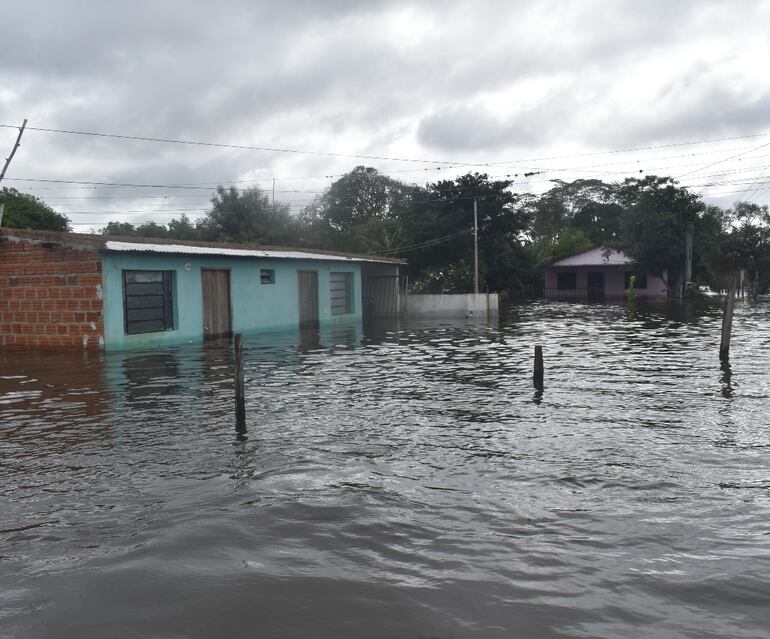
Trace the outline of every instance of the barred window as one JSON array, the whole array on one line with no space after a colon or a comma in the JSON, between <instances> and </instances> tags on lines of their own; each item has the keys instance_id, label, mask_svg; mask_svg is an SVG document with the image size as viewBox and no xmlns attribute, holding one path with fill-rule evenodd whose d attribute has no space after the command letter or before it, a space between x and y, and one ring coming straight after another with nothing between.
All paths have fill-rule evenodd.
<instances>
[{"instance_id":1,"label":"barred window","mask_svg":"<svg viewBox=\"0 0 770 639\"><path fill-rule=\"evenodd\" d=\"M124 290L124 310L125 334L137 334L173 330L172 281L172 271L127 270L123 272Z\"/></svg>"},{"instance_id":2,"label":"barred window","mask_svg":"<svg viewBox=\"0 0 770 639\"><path fill-rule=\"evenodd\" d=\"M260 280L261 284L275 284L275 269L261 269L260 274Z\"/></svg>"},{"instance_id":3,"label":"barred window","mask_svg":"<svg viewBox=\"0 0 770 639\"><path fill-rule=\"evenodd\" d=\"M331 314L336 315L352 313L353 309L352 299L353 295L353 272L333 272L330 274L331 296Z\"/></svg>"}]
</instances>

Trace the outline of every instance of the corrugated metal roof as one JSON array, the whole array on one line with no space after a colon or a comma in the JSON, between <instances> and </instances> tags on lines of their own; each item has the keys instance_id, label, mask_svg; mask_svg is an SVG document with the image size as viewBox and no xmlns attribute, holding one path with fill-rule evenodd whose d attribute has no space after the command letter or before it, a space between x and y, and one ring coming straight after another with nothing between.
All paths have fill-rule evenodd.
<instances>
[{"instance_id":1,"label":"corrugated metal roof","mask_svg":"<svg viewBox=\"0 0 770 639\"><path fill-rule=\"evenodd\" d=\"M388 258L380 258L373 256L353 256L338 254L315 253L310 251L286 250L271 249L267 250L257 249L242 249L184 244L159 244L144 242L134 242L107 240L104 247L108 251L125 252L200 255L240 257L293 259L364 262L393 263L395 260Z\"/></svg>"},{"instance_id":2,"label":"corrugated metal roof","mask_svg":"<svg viewBox=\"0 0 770 639\"><path fill-rule=\"evenodd\" d=\"M606 254L604 247L596 247L580 253L560 260L550 265L556 267L583 266L602 266L625 265L633 263L632 259L622 252L613 250Z\"/></svg>"}]
</instances>

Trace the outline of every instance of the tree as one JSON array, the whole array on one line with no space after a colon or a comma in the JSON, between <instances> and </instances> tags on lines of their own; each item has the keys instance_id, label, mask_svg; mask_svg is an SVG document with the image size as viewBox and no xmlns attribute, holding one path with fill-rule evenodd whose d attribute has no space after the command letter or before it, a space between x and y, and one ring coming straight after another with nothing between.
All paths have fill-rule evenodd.
<instances>
[{"instance_id":1,"label":"tree","mask_svg":"<svg viewBox=\"0 0 770 639\"><path fill-rule=\"evenodd\" d=\"M271 205L266 194L257 187L251 187L240 191L234 187L227 189L219 185L212 199L212 209L197 225L197 230L201 238L216 241L249 242L267 244L286 244L297 243L299 236L298 223L290 216L288 205L280 204Z\"/></svg>"},{"instance_id":2,"label":"tree","mask_svg":"<svg viewBox=\"0 0 770 639\"><path fill-rule=\"evenodd\" d=\"M570 228L580 228L595 244L601 244L617 237L619 230L619 220L622 210L616 202L616 187L597 179L579 179L571 182L553 180L555 186L538 198L532 208L531 236L535 242L555 242L563 231Z\"/></svg>"},{"instance_id":3,"label":"tree","mask_svg":"<svg viewBox=\"0 0 770 639\"><path fill-rule=\"evenodd\" d=\"M465 292L472 290L473 248L473 213L474 199L477 203L479 234L480 291L488 287L495 290L519 287L526 279L523 268L529 262L522 259L523 249L522 236L528 220L526 209L520 205L520 198L509 191L510 181L492 181L486 174L470 173L452 180L444 180L431 184L400 213L399 218L407 248L397 254L408 258L410 275L418 280L431 283L427 290Z\"/></svg>"},{"instance_id":4,"label":"tree","mask_svg":"<svg viewBox=\"0 0 770 639\"><path fill-rule=\"evenodd\" d=\"M739 269L747 269L750 278L756 282L763 288L766 287L768 275L770 275L770 214L767 205L762 206L752 203L738 202L730 210L726 211L727 229L724 235L720 253L724 270L728 272L733 272ZM759 279L761 275L764 279L760 284Z\"/></svg>"},{"instance_id":5,"label":"tree","mask_svg":"<svg viewBox=\"0 0 770 639\"><path fill-rule=\"evenodd\" d=\"M302 213L302 221L305 227L305 242L339 250L373 253L392 250L403 243L403 230L397 218L413 199L418 188L381 174L374 168L358 166L337 180Z\"/></svg>"},{"instance_id":6,"label":"tree","mask_svg":"<svg viewBox=\"0 0 770 639\"><path fill-rule=\"evenodd\" d=\"M132 236L147 238L166 238L170 236L168 227L153 221L148 221L137 225L127 222L113 222L108 223L104 228L100 229L100 233L105 235Z\"/></svg>"},{"instance_id":7,"label":"tree","mask_svg":"<svg viewBox=\"0 0 770 639\"><path fill-rule=\"evenodd\" d=\"M186 214L184 214L178 219L172 219L168 224L168 237L183 240L195 240L199 238L199 233L197 228L192 223Z\"/></svg>"},{"instance_id":8,"label":"tree","mask_svg":"<svg viewBox=\"0 0 770 639\"><path fill-rule=\"evenodd\" d=\"M683 282L687 229L690 224L697 228L705 208L699 196L677 186L675 181L669 177L647 176L641 179L627 178L618 188L618 199L624 210L619 241L613 244L615 248L620 248L636 261L639 266L651 273L666 278L670 297L675 295Z\"/></svg>"},{"instance_id":9,"label":"tree","mask_svg":"<svg viewBox=\"0 0 770 639\"><path fill-rule=\"evenodd\" d=\"M126 236L133 236L137 234L136 229L133 224L126 222L122 222L110 221L105 227L101 228L99 232L103 235Z\"/></svg>"},{"instance_id":10,"label":"tree","mask_svg":"<svg viewBox=\"0 0 770 639\"><path fill-rule=\"evenodd\" d=\"M12 188L3 187L0 191L0 203L5 205L2 223L4 227L61 231L70 231L69 221L67 217L55 211L38 198L32 195L22 193Z\"/></svg>"},{"instance_id":11,"label":"tree","mask_svg":"<svg viewBox=\"0 0 770 639\"><path fill-rule=\"evenodd\" d=\"M543 266L553 262L588 250L595 246L595 243L590 240L582 229L576 228L563 230L557 240L545 247L541 247L540 262Z\"/></svg>"}]
</instances>

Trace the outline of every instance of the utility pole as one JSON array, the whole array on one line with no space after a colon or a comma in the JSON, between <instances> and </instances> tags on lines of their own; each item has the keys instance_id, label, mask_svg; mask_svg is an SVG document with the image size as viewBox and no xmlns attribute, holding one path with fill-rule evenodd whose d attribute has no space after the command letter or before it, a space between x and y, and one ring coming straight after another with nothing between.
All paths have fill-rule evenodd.
<instances>
[{"instance_id":1,"label":"utility pole","mask_svg":"<svg viewBox=\"0 0 770 639\"><path fill-rule=\"evenodd\" d=\"M0 174L0 182L5 175L7 169L16 151L20 145L20 141L27 123L27 119L25 118L19 130L18 136L9 156L7 157L4 165Z\"/></svg>"},{"instance_id":2,"label":"utility pole","mask_svg":"<svg viewBox=\"0 0 770 639\"><path fill-rule=\"evenodd\" d=\"M4 203L0 203L0 227L2 227L2 222L4 211Z\"/></svg>"},{"instance_id":3,"label":"utility pole","mask_svg":"<svg viewBox=\"0 0 770 639\"><path fill-rule=\"evenodd\" d=\"M274 209L275 203L275 178L273 178L272 183L272 205Z\"/></svg>"},{"instance_id":4,"label":"utility pole","mask_svg":"<svg viewBox=\"0 0 770 639\"><path fill-rule=\"evenodd\" d=\"M692 262L693 240L694 227L693 224L688 224L686 235L686 246L685 269L685 274L684 293L686 294L688 287L692 281Z\"/></svg>"},{"instance_id":5,"label":"utility pole","mask_svg":"<svg viewBox=\"0 0 770 639\"><path fill-rule=\"evenodd\" d=\"M478 253L478 225L477 202L477 198L474 198L474 293L479 294L478 277L479 264Z\"/></svg>"}]
</instances>

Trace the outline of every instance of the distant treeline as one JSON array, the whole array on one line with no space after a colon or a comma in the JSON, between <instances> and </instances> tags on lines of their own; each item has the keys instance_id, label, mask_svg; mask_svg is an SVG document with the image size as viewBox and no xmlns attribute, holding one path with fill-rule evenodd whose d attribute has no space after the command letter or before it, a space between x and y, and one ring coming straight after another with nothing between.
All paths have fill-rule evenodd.
<instances>
[{"instance_id":1,"label":"distant treeline","mask_svg":"<svg viewBox=\"0 0 770 639\"><path fill-rule=\"evenodd\" d=\"M474 200L478 210L480 289L522 292L541 284L543 265L597 245L624 250L648 273L667 275L670 291L682 284L688 225L693 227L693 278L696 283L720 287L727 275L743 267L751 279L758 278L761 291L770 284L770 217L767 207L741 201L727 209L706 205L699 195L679 186L671 177L649 176L608 183L600 180L553 181L553 187L541 195L515 193L512 180L492 180L488 175L475 173L418 186L380 174L376 169L359 166L336 181L298 215L291 215L289 205L269 202L268 194L256 187L244 189L218 187L212 198L211 209L195 223L184 215L166 224L110 222L101 230L103 234L295 246L393 256L408 259L408 273L417 290L440 292L469 291L472 285ZM35 222L28 210L21 216L13 202L21 199L43 209L40 223L57 224L46 228L67 228L67 220L36 199L5 188L0 196L8 202L4 225L28 227Z\"/></svg>"}]
</instances>

